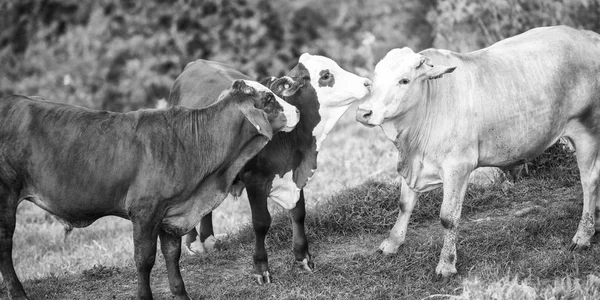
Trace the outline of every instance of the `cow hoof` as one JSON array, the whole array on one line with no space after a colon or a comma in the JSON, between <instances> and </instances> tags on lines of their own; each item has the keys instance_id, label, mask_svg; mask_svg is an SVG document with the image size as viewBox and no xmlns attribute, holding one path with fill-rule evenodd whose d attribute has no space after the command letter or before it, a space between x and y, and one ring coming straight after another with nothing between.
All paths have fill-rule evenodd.
<instances>
[{"instance_id":1,"label":"cow hoof","mask_svg":"<svg viewBox=\"0 0 600 300\"><path fill-rule=\"evenodd\" d=\"M261 274L254 274L252 275L255 279L259 285L268 284L272 283L271 282L271 277L269 271L265 271Z\"/></svg>"},{"instance_id":2,"label":"cow hoof","mask_svg":"<svg viewBox=\"0 0 600 300\"><path fill-rule=\"evenodd\" d=\"M588 250L590 247L590 245L579 245L576 243L571 243L569 247L569 251L574 252L578 252Z\"/></svg>"},{"instance_id":3,"label":"cow hoof","mask_svg":"<svg viewBox=\"0 0 600 300\"><path fill-rule=\"evenodd\" d=\"M312 261L308 261L310 260L306 258L301 261L297 261L297 263L302 269L307 271L312 272L314 271L314 264Z\"/></svg>"},{"instance_id":4,"label":"cow hoof","mask_svg":"<svg viewBox=\"0 0 600 300\"><path fill-rule=\"evenodd\" d=\"M444 276L441 274L436 274L435 281L440 283L443 284L448 284L449 280L450 282L451 275L449 276Z\"/></svg>"}]
</instances>

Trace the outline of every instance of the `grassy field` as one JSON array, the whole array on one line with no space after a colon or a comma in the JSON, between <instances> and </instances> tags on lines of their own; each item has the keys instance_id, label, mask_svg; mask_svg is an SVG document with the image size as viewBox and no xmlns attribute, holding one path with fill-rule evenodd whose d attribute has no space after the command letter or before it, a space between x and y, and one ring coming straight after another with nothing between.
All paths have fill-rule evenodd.
<instances>
[{"instance_id":1,"label":"grassy field","mask_svg":"<svg viewBox=\"0 0 600 300\"><path fill-rule=\"evenodd\" d=\"M267 243L274 284L258 287L250 277L254 235L247 225L249 209L245 199L227 200L215 215L218 232L232 233L216 243L216 252L201 257L183 256L181 266L188 291L193 299L447 299L598 299L600 295L600 270L598 236L594 236L592 249L579 253L568 252L567 248L579 221L582 193L578 182L571 177L527 178L513 185L498 185L486 189L470 188L465 202L458 244L458 275L446 283L438 281L434 272L442 242L441 226L438 219L441 191L434 191L422 197L412 217L406 243L396 256L375 255L375 250L396 220L399 191L395 173L396 153L379 129L368 129L353 122L353 108L342 119L319 155L319 169L307 188L309 207L307 225L311 249L317 266L315 273L306 273L295 266L291 249L291 230L289 218L277 206L271 209L275 216ZM19 211L14 256L18 271L32 299L127 299L134 295L136 281L132 256L131 225L125 220L105 217L86 229L76 229L65 242L61 225L42 212L24 202ZM170 299L163 258L159 254L153 275L153 290L157 299Z\"/></svg>"}]
</instances>

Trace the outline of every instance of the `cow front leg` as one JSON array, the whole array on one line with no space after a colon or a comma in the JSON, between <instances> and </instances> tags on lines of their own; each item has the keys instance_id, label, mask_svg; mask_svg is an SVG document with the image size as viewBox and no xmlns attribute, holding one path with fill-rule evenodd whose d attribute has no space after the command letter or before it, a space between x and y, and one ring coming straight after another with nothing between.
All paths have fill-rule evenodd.
<instances>
[{"instance_id":1,"label":"cow front leg","mask_svg":"<svg viewBox=\"0 0 600 300\"><path fill-rule=\"evenodd\" d=\"M144 223L133 220L133 226L134 252L134 258L136 265L138 276L138 282L137 295L138 299L150 300L153 299L150 284L150 274L155 262L158 231L156 224L152 224Z\"/></svg>"},{"instance_id":2,"label":"cow front leg","mask_svg":"<svg viewBox=\"0 0 600 300\"><path fill-rule=\"evenodd\" d=\"M415 205L419 197L419 193L415 192L407 185L406 181L403 177L401 180L401 192L399 204L399 212L397 220L394 226L391 230L388 237L380 244L379 249L384 255L393 254L397 253L398 249L405 241L409 220Z\"/></svg>"},{"instance_id":3,"label":"cow front leg","mask_svg":"<svg viewBox=\"0 0 600 300\"><path fill-rule=\"evenodd\" d=\"M312 271L314 267L314 263L311 259L308 248L308 241L306 236L304 223L305 219L306 212L305 207L305 200L303 190L301 190L299 199L294 208L290 210L291 218L292 216L293 240L293 249L296 261L299 263L302 268L308 271Z\"/></svg>"},{"instance_id":4,"label":"cow front leg","mask_svg":"<svg viewBox=\"0 0 600 300\"><path fill-rule=\"evenodd\" d=\"M179 262L181 253L181 237L170 235L161 229L159 233L160 242L161 246L161 250L164 256L169 281L170 289L175 298L181 300L188 300L190 299L185 289L184 283L181 275Z\"/></svg>"},{"instance_id":5,"label":"cow front leg","mask_svg":"<svg viewBox=\"0 0 600 300\"><path fill-rule=\"evenodd\" d=\"M467 187L470 170L464 167L458 167L444 170L443 187L443 200L440 212L440 219L444 232L444 240L438 264L436 268L436 273L444 278L448 278L457 273L456 266L457 255L456 252L456 242L459 222L461 215L462 205Z\"/></svg>"},{"instance_id":6,"label":"cow front leg","mask_svg":"<svg viewBox=\"0 0 600 300\"><path fill-rule=\"evenodd\" d=\"M583 194L583 207L582 214L577 231L573 238L569 250L583 250L589 248L591 238L594 234L596 229L600 229L600 224L596 224L597 218L600 213L597 206L597 202L600 201L598 193L600 170L600 158L598 158L598 148L594 137L590 135L582 135L574 138L575 144L577 148L576 155L578 165L580 172L580 177Z\"/></svg>"},{"instance_id":7,"label":"cow front leg","mask_svg":"<svg viewBox=\"0 0 600 300\"><path fill-rule=\"evenodd\" d=\"M17 196L13 193L12 193L0 183L0 272L7 288L10 299L28 299L21 283L17 276L14 268L12 256L13 240L13 236L15 228L17 201Z\"/></svg>"},{"instance_id":8,"label":"cow front leg","mask_svg":"<svg viewBox=\"0 0 600 300\"><path fill-rule=\"evenodd\" d=\"M200 235L195 228L190 231L185 237L185 244L186 250L190 255L196 255L207 252L207 249L204 243L210 236L214 236L213 226L212 219L212 212L211 212L201 218L200 227ZM197 239L199 235L199 240Z\"/></svg>"},{"instance_id":9,"label":"cow front leg","mask_svg":"<svg viewBox=\"0 0 600 300\"><path fill-rule=\"evenodd\" d=\"M256 280L258 284L271 283L271 278L269 270L267 253L265 247L265 238L271 225L271 217L267 207L267 199L268 193L266 180L261 183L257 182L258 176L257 174L253 180L253 185L247 185L247 192L251 208L253 228L255 233L255 252L253 256L253 261L254 265L253 276Z\"/></svg>"}]
</instances>

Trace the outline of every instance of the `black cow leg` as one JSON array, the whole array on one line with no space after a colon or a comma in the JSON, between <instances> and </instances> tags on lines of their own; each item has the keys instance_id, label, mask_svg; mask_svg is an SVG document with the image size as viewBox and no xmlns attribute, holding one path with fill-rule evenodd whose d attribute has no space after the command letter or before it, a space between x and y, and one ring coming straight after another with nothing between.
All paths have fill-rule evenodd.
<instances>
[{"instance_id":1,"label":"black cow leg","mask_svg":"<svg viewBox=\"0 0 600 300\"><path fill-rule=\"evenodd\" d=\"M177 300L188 300L190 299L185 289L184 283L181 275L179 262L181 253L181 237L171 235L160 229L159 236L160 238L161 250L164 256L169 281L170 289Z\"/></svg>"},{"instance_id":2,"label":"black cow leg","mask_svg":"<svg viewBox=\"0 0 600 300\"><path fill-rule=\"evenodd\" d=\"M150 274L155 262L157 243L158 230L156 225L146 222L141 222L133 219L133 226L134 252L134 259L136 264L138 275L138 284L137 295L138 299L148 300L153 299L150 287Z\"/></svg>"},{"instance_id":3,"label":"black cow leg","mask_svg":"<svg viewBox=\"0 0 600 300\"><path fill-rule=\"evenodd\" d=\"M185 245L189 253L194 254L198 254L194 251L193 251L191 246L193 242L195 242L199 235L200 237L200 242L204 248L204 243L208 237L212 235L214 236L212 220L212 212L206 215L201 219L200 226L200 235L197 231L196 228L192 229L185 237Z\"/></svg>"},{"instance_id":4,"label":"black cow leg","mask_svg":"<svg viewBox=\"0 0 600 300\"><path fill-rule=\"evenodd\" d=\"M0 183L0 270L3 279L7 287L9 295L12 299L28 299L22 285L15 272L12 258L13 238L15 227L16 217L17 197L7 189Z\"/></svg>"},{"instance_id":5,"label":"black cow leg","mask_svg":"<svg viewBox=\"0 0 600 300\"><path fill-rule=\"evenodd\" d=\"M204 243L208 237L213 236L214 236L213 226L212 219L212 212L210 212L210 213L206 215L201 219L200 228L200 243Z\"/></svg>"},{"instance_id":6,"label":"black cow leg","mask_svg":"<svg viewBox=\"0 0 600 300\"><path fill-rule=\"evenodd\" d=\"M314 263L311 259L308 249L308 241L305 232L305 228L304 224L306 212L305 207L305 200L303 190L301 190L299 200L294 208L290 212L292 218L293 224L293 249L296 261L300 264L303 269L310 271L314 270Z\"/></svg>"},{"instance_id":7,"label":"black cow leg","mask_svg":"<svg viewBox=\"0 0 600 300\"><path fill-rule=\"evenodd\" d=\"M252 221L256 239L255 253L253 257L254 266L253 275L257 279L258 284L271 283L271 278L268 265L268 259L265 247L265 238L271 223L271 217L267 207L267 199L266 182L264 183L253 184L252 186L247 185L247 191L252 213ZM256 177L252 180L256 183Z\"/></svg>"}]
</instances>

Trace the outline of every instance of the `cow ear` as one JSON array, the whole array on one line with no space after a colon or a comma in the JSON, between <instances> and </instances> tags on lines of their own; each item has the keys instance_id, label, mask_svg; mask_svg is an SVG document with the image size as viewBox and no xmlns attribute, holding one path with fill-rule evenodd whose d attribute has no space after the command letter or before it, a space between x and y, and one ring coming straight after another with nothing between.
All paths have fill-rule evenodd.
<instances>
[{"instance_id":1,"label":"cow ear","mask_svg":"<svg viewBox=\"0 0 600 300\"><path fill-rule=\"evenodd\" d=\"M250 105L246 104L246 105L243 104L238 106L240 110L246 118L260 134L266 137L271 141L273 134L272 129L269 121L265 112L259 109L257 109Z\"/></svg>"},{"instance_id":2,"label":"cow ear","mask_svg":"<svg viewBox=\"0 0 600 300\"><path fill-rule=\"evenodd\" d=\"M290 77L284 76L274 81L271 85L270 88L275 94L287 97L294 95L303 85L300 81L295 81Z\"/></svg>"},{"instance_id":3,"label":"cow ear","mask_svg":"<svg viewBox=\"0 0 600 300\"><path fill-rule=\"evenodd\" d=\"M448 73L452 73L456 68L457 67L451 67L440 65L435 65L425 72L425 76L429 79L436 79L441 78L444 74Z\"/></svg>"},{"instance_id":4,"label":"cow ear","mask_svg":"<svg viewBox=\"0 0 600 300\"><path fill-rule=\"evenodd\" d=\"M236 80L232 85L232 90L236 91L240 91L247 95L253 95L255 92L254 88L250 86L247 85L244 81L245 80Z\"/></svg>"}]
</instances>

